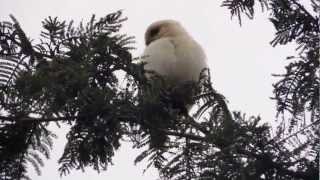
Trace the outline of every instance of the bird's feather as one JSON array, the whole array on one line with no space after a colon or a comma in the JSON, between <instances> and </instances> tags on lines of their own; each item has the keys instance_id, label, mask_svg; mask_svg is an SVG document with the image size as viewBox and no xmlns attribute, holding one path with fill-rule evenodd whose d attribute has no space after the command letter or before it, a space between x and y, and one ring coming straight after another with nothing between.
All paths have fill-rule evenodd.
<instances>
[{"instance_id":1,"label":"bird's feather","mask_svg":"<svg viewBox=\"0 0 320 180\"><path fill-rule=\"evenodd\" d=\"M188 81L198 81L199 75L202 69L207 67L205 54L202 49L194 40L187 37L169 37L156 40L147 46L143 54L143 61L147 63L145 69L152 70L168 79L170 82L174 82L178 83Z\"/></svg>"}]
</instances>

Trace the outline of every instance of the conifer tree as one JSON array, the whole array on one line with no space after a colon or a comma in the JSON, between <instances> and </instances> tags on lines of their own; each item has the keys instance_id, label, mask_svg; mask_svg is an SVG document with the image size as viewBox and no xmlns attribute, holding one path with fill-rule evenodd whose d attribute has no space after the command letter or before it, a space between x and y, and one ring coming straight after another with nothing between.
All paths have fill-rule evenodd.
<instances>
[{"instance_id":1,"label":"conifer tree","mask_svg":"<svg viewBox=\"0 0 320 180\"><path fill-rule=\"evenodd\" d=\"M230 110L223 95L216 91L211 83L210 73L204 69L197 84L193 84L194 93L193 100L197 105L197 113L193 116L188 115L177 103L175 88L167 88L164 80L155 74L150 80L145 77L144 65L135 63L130 51L134 45L133 37L119 33L122 23L126 20L119 11L98 19L94 15L89 22L75 26L72 21L68 23L57 18L49 17L42 22L43 28L39 42L31 42L16 19L11 15L11 22L0 22L0 180L30 179L26 174L26 165L31 163L39 175L45 158L49 158L55 133L49 130L48 126L53 123L61 127L70 126L64 151L59 161L60 166L58 170L61 175L66 175L72 170L90 167L97 171L106 170L111 163L115 152L120 147L123 139L129 139L141 152L134 162L147 161L146 169L154 165L159 171L162 179L237 179L241 180L272 179L283 179L306 180L317 179L319 173L319 90L319 14L320 3L316 0L310 2L314 13L308 11L298 0L226 0L221 4L230 9L232 16L236 16L241 24L243 14L253 19L256 4L260 4L263 10L270 13L270 19L277 31L270 45L277 46L295 42L298 46L297 55L288 57L289 64L285 67L287 73L278 75L279 81L274 84L274 97L279 115L284 117L277 130L277 135L272 134L270 125L260 123L260 117L248 116L242 112ZM125 74L124 82L119 76L120 72Z\"/></svg>"}]
</instances>

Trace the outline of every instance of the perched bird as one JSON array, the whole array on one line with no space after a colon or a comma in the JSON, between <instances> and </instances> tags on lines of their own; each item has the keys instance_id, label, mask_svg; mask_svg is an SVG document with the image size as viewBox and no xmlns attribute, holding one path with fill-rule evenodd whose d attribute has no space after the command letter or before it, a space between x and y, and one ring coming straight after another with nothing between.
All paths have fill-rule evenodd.
<instances>
[{"instance_id":1,"label":"perched bird","mask_svg":"<svg viewBox=\"0 0 320 180\"><path fill-rule=\"evenodd\" d=\"M149 26L145 34L145 41L146 47L143 54L143 59L142 61L146 62L145 69L154 71L165 78L174 85L188 81L193 81L197 82L199 78L200 72L205 68L207 68L206 57L204 52L200 45L196 42L182 26L179 22L172 20L162 20L154 23Z\"/></svg>"},{"instance_id":2,"label":"perched bird","mask_svg":"<svg viewBox=\"0 0 320 180\"><path fill-rule=\"evenodd\" d=\"M160 87L157 80L152 78L153 73L147 74L147 78L151 79L151 86L144 91L144 102L145 106L143 114L145 114L146 119L145 123L149 130L151 139L150 143L150 147L162 148L168 138L166 134L158 129L166 129L175 126L176 122L172 120L167 108L162 107L163 103L174 109L178 109L180 113L186 115L193 104L193 94L194 84L199 81L199 76L202 70L207 67L206 58L205 54L201 47L188 33L179 22L172 20L161 20L150 25L145 33L145 43L146 47L142 56L142 61L145 62L145 69L154 72L159 75L165 80L165 84L160 83Z\"/></svg>"},{"instance_id":3,"label":"perched bird","mask_svg":"<svg viewBox=\"0 0 320 180\"><path fill-rule=\"evenodd\" d=\"M192 96L193 90L191 86L198 82L200 73L203 69L208 67L207 65L205 53L201 47L182 26L179 22L172 20L162 20L154 23L149 26L145 34L145 41L146 47L144 51L142 61L146 63L145 68L147 70L153 71L162 76L173 89L172 93L174 106L184 107L186 113L192 106Z\"/></svg>"}]
</instances>

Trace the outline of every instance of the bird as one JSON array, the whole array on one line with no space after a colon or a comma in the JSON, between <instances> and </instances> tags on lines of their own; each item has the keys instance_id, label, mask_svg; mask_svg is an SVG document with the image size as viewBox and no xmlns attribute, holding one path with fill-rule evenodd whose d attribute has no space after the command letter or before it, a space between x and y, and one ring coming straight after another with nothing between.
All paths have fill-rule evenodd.
<instances>
[{"instance_id":1,"label":"bird","mask_svg":"<svg viewBox=\"0 0 320 180\"><path fill-rule=\"evenodd\" d=\"M206 56L202 48L178 21L172 20L161 20L150 24L145 33L145 44L146 46L142 55L141 60L147 73L146 74L147 79L151 80L150 86L142 91L144 93L142 97L143 101L144 109L143 113L145 118L144 123L150 134L150 148L162 148L168 139L166 133L158 129L169 129L179 124L172 118L172 113L171 109L177 110L179 116L187 117L190 110L193 105L194 84L199 81L200 74L203 69L207 68ZM166 83L157 83L159 82L155 75L160 75L162 80Z\"/></svg>"},{"instance_id":2,"label":"bird","mask_svg":"<svg viewBox=\"0 0 320 180\"><path fill-rule=\"evenodd\" d=\"M199 76L201 72L204 68L208 68L206 56L203 49L198 42L194 40L194 39L178 21L172 20L161 20L151 24L147 29L145 33L145 43L146 47L142 55L143 59L142 61L146 63L144 69L153 71L162 76L170 83L175 85L189 81L197 82L199 80Z\"/></svg>"},{"instance_id":3,"label":"bird","mask_svg":"<svg viewBox=\"0 0 320 180\"><path fill-rule=\"evenodd\" d=\"M172 95L176 96L175 100L179 104L184 104L188 112L192 105L192 89L189 85L198 82L201 72L206 68L208 68L206 55L202 47L187 31L181 24L180 22L170 19L168 20L162 20L152 23L147 29L145 33L145 49L142 55L142 60L145 64L144 68L149 71L154 72L164 78L169 85L169 87L175 88ZM148 77L152 76L151 72L147 76Z\"/></svg>"}]
</instances>

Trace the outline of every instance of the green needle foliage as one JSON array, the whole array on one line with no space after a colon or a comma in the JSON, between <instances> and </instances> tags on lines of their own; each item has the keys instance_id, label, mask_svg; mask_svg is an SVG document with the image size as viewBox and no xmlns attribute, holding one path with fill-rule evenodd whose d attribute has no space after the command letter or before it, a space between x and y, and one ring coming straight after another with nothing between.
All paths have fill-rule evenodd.
<instances>
[{"instance_id":1,"label":"green needle foliage","mask_svg":"<svg viewBox=\"0 0 320 180\"><path fill-rule=\"evenodd\" d=\"M283 45L293 42L297 43L297 55L287 57L288 63L285 74L275 74L274 76L279 77L280 80L274 84L274 95L273 99L277 101L277 109L280 114L289 113L292 117L290 121L290 130L298 123L297 120L303 121L307 112L311 114L309 121L313 122L320 119L319 105L319 93L320 79L319 68L320 30L320 21L319 17L320 7L320 0L312 0L304 3L310 6L311 11L308 11L299 0L224 0L222 6L228 7L231 11L231 16L237 16L241 25L241 15L244 14L253 19L257 3L259 4L262 10L269 13L269 19L276 29L275 37L270 43L272 46Z\"/></svg>"},{"instance_id":2,"label":"green needle foliage","mask_svg":"<svg viewBox=\"0 0 320 180\"><path fill-rule=\"evenodd\" d=\"M233 179L239 180L262 179L280 179L309 180L318 178L319 155L316 151L319 135L316 126L319 122L319 91L315 89L320 78L315 74L319 64L316 58L319 58L319 40L307 38L320 32L310 19L304 21L305 16L299 16L298 20L290 21L283 14L291 9L271 10L276 1L260 1L264 7L269 7L272 12L272 21L279 32L294 25L305 28L289 38L278 32L272 45L283 44L293 41L303 45L298 58L303 60L288 65L286 74L280 75L281 79L275 86L275 99L278 103L279 114L287 112L291 115L288 121L300 122L284 126L281 122L275 135L269 125L261 123L260 117L248 117L243 113L230 111L224 97L213 88L208 70L204 69L198 82L173 86L169 86L163 78L155 74L149 80L145 76L144 64L136 63L130 52L134 44L133 37L119 33L122 23L126 20L119 11L98 19L93 16L89 22L78 26L50 17L43 21L43 30L39 42L31 41L26 35L15 18L11 16L12 22L0 22L0 178L5 180L28 179L26 169L31 164L40 175L44 157L49 159L53 140L57 136L47 128L52 122L59 126L72 126L67 135L67 143L63 153L59 160L61 175L66 175L72 170L90 167L97 171L106 170L112 162L115 151L121 147L122 140L128 140L134 144L134 148L142 149L135 162L147 161L146 169L152 166L158 168L161 179ZM241 13L245 11L251 19L254 14L254 1L236 1L224 1L224 6L229 6L232 14L241 18ZM196 103L196 112L194 116L187 115L185 104ZM310 112L309 125L301 126L301 114ZM295 9L296 13L304 12L296 1L290 1L290 7ZM188 89L192 95L189 99L183 99L182 89ZM284 136L285 132L291 132L290 136ZM300 71L297 67L306 68ZM313 6L319 5L313 1Z\"/></svg>"}]
</instances>

